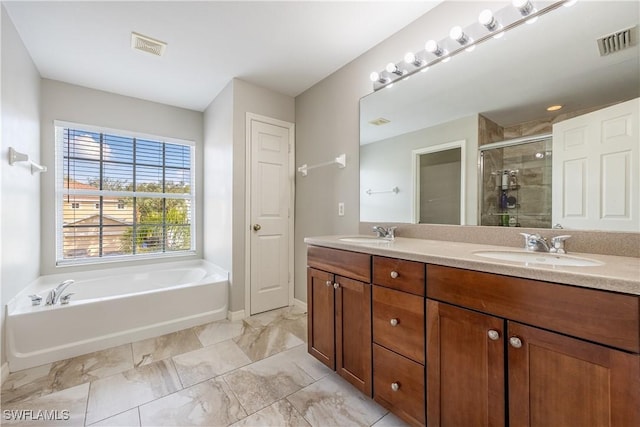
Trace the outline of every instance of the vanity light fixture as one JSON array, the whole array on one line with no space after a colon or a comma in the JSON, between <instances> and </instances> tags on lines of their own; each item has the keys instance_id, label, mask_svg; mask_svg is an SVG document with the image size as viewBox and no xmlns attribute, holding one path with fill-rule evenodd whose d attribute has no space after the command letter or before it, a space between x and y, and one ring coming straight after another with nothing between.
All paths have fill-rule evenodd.
<instances>
[{"instance_id":1,"label":"vanity light fixture","mask_svg":"<svg viewBox=\"0 0 640 427\"><path fill-rule=\"evenodd\" d=\"M493 37L497 39L504 35L504 31L502 31L502 26L496 18L490 9L484 9L479 15L478 22L486 28L489 32L494 33Z\"/></svg>"},{"instance_id":2,"label":"vanity light fixture","mask_svg":"<svg viewBox=\"0 0 640 427\"><path fill-rule=\"evenodd\" d=\"M423 59L419 58L412 52L409 52L405 54L404 59L405 62L419 68L420 67L424 66L427 62Z\"/></svg>"},{"instance_id":3,"label":"vanity light fixture","mask_svg":"<svg viewBox=\"0 0 640 427\"><path fill-rule=\"evenodd\" d=\"M512 4L520 13L524 17L528 17L533 14L537 11L533 4L530 0L512 0ZM526 21L527 24L531 24L537 21L537 16L533 16Z\"/></svg>"},{"instance_id":4,"label":"vanity light fixture","mask_svg":"<svg viewBox=\"0 0 640 427\"><path fill-rule=\"evenodd\" d=\"M392 73L401 76L406 75L407 71L403 69L401 69L395 64L391 62L387 64L386 68L385 68L388 73Z\"/></svg>"},{"instance_id":5,"label":"vanity light fixture","mask_svg":"<svg viewBox=\"0 0 640 427\"><path fill-rule=\"evenodd\" d=\"M385 76L380 75L379 73L374 71L370 75L370 80L373 82L377 82L384 85L385 84L389 83L391 79Z\"/></svg>"},{"instance_id":6,"label":"vanity light fixture","mask_svg":"<svg viewBox=\"0 0 640 427\"><path fill-rule=\"evenodd\" d=\"M560 110L562 107L563 109L563 105L553 105L546 108L547 111L552 112Z\"/></svg>"},{"instance_id":7,"label":"vanity light fixture","mask_svg":"<svg viewBox=\"0 0 640 427\"><path fill-rule=\"evenodd\" d=\"M477 22L466 27L457 26L452 28L447 38L439 41L431 39L424 46L424 51L409 52L404 57L404 62L396 63L392 62L381 72L371 72L370 77L375 91L390 86L396 81L405 79L419 71L424 72L431 66L440 62L447 62L454 56L464 51L471 51L478 44L494 38L500 38L504 33L525 23L532 23L541 16L554 10L563 5L571 6L578 0L558 0L541 2L540 10L537 9L532 0L512 0L511 4L495 11L485 9L479 15ZM409 65L406 69L404 63Z\"/></svg>"},{"instance_id":8,"label":"vanity light fixture","mask_svg":"<svg viewBox=\"0 0 640 427\"><path fill-rule=\"evenodd\" d=\"M466 34L460 26L454 26L450 31L449 35L451 39L455 41L461 45L466 47L465 50L470 52L475 49L475 45L472 43L473 39Z\"/></svg>"}]
</instances>

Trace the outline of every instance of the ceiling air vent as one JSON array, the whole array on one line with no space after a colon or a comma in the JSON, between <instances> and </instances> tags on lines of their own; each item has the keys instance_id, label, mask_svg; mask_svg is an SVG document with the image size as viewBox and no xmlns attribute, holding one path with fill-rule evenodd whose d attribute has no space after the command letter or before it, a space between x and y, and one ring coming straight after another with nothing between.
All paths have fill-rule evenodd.
<instances>
[{"instance_id":1,"label":"ceiling air vent","mask_svg":"<svg viewBox=\"0 0 640 427\"><path fill-rule=\"evenodd\" d=\"M637 33L638 26L619 31L612 34L601 37L597 41L600 53L601 56L605 56L622 50L633 46L637 43L637 39L638 31Z\"/></svg>"},{"instance_id":2,"label":"ceiling air vent","mask_svg":"<svg viewBox=\"0 0 640 427\"><path fill-rule=\"evenodd\" d=\"M390 123L390 120L381 117L370 121L369 122L369 123L376 126L380 126L385 124Z\"/></svg>"},{"instance_id":3,"label":"ceiling air vent","mask_svg":"<svg viewBox=\"0 0 640 427\"><path fill-rule=\"evenodd\" d=\"M131 37L131 46L133 49L152 54L158 56L162 56L166 49L167 43L145 36L135 32L132 32Z\"/></svg>"}]
</instances>

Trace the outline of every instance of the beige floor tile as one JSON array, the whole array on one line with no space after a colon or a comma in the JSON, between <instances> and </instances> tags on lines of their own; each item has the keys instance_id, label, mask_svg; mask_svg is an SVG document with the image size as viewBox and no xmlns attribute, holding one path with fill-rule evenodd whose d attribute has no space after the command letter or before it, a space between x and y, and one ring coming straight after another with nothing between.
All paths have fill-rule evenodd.
<instances>
[{"instance_id":1,"label":"beige floor tile","mask_svg":"<svg viewBox=\"0 0 640 427\"><path fill-rule=\"evenodd\" d=\"M409 425L392 413L388 413L375 423L372 427L408 427Z\"/></svg>"},{"instance_id":2,"label":"beige floor tile","mask_svg":"<svg viewBox=\"0 0 640 427\"><path fill-rule=\"evenodd\" d=\"M132 343L134 366L142 366L147 364L200 348L203 346L198 339L193 329L186 329L157 337Z\"/></svg>"},{"instance_id":3,"label":"beige floor tile","mask_svg":"<svg viewBox=\"0 0 640 427\"><path fill-rule=\"evenodd\" d=\"M201 383L141 406L140 413L142 426L226 426L246 417L246 413L225 382L220 378L215 378Z\"/></svg>"},{"instance_id":4,"label":"beige floor tile","mask_svg":"<svg viewBox=\"0 0 640 427\"><path fill-rule=\"evenodd\" d=\"M129 410L96 423L91 425L91 427L140 427L140 419L139 412L138 408L134 408Z\"/></svg>"},{"instance_id":5,"label":"beige floor tile","mask_svg":"<svg viewBox=\"0 0 640 427\"><path fill-rule=\"evenodd\" d=\"M294 407L285 399L278 401L271 405L243 419L232 425L232 427L268 427L277 426L300 427L311 427Z\"/></svg>"},{"instance_id":6,"label":"beige floor tile","mask_svg":"<svg viewBox=\"0 0 640 427\"><path fill-rule=\"evenodd\" d=\"M336 374L331 374L303 389L287 397L287 399L304 417L312 426L322 426L371 425L385 415L387 411L372 400L361 393Z\"/></svg>"},{"instance_id":7,"label":"beige floor tile","mask_svg":"<svg viewBox=\"0 0 640 427\"><path fill-rule=\"evenodd\" d=\"M193 329L203 346L209 346L221 342L229 340L242 335L245 325L242 320L235 321L223 320L195 327Z\"/></svg>"},{"instance_id":8,"label":"beige floor tile","mask_svg":"<svg viewBox=\"0 0 640 427\"><path fill-rule=\"evenodd\" d=\"M286 330L276 326L258 326L256 327L246 327L241 336L234 338L234 341L252 361L257 361L294 347L304 343L305 342Z\"/></svg>"},{"instance_id":9,"label":"beige floor tile","mask_svg":"<svg viewBox=\"0 0 640 427\"><path fill-rule=\"evenodd\" d=\"M37 397L48 394L52 392L51 381L49 378L49 373L51 368L51 364L47 364L11 373L3 383L1 391L1 400L3 405L10 403Z\"/></svg>"},{"instance_id":10,"label":"beige floor tile","mask_svg":"<svg viewBox=\"0 0 640 427\"><path fill-rule=\"evenodd\" d=\"M89 389L89 382L60 391L27 400L6 405L2 404L2 425L33 426L83 426L85 422L85 411Z\"/></svg>"},{"instance_id":11,"label":"beige floor tile","mask_svg":"<svg viewBox=\"0 0 640 427\"><path fill-rule=\"evenodd\" d=\"M181 383L170 358L92 382L87 408L87 423L91 424L127 410L175 392L181 389Z\"/></svg>"},{"instance_id":12,"label":"beige floor tile","mask_svg":"<svg viewBox=\"0 0 640 427\"><path fill-rule=\"evenodd\" d=\"M251 414L269 405L310 384L315 380L300 367L291 361L289 356L281 353L231 372L223 376L247 412Z\"/></svg>"},{"instance_id":13,"label":"beige floor tile","mask_svg":"<svg viewBox=\"0 0 640 427\"><path fill-rule=\"evenodd\" d=\"M172 357L183 386L187 387L197 383L225 373L251 363L251 361L237 345L232 340L228 340L200 349Z\"/></svg>"}]
</instances>

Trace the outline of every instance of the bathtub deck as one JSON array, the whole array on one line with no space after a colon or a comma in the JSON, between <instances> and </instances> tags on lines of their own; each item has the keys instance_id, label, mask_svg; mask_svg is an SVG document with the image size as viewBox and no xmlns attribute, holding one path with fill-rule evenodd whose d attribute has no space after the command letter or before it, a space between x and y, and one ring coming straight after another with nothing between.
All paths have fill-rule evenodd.
<instances>
[{"instance_id":1,"label":"bathtub deck","mask_svg":"<svg viewBox=\"0 0 640 427\"><path fill-rule=\"evenodd\" d=\"M35 421L34 425L124 425L128 426L183 425L219 426L228 425L277 425L318 426L351 424L366 425L403 425L401 421L371 400L365 397L306 352L306 314L293 307L260 314L237 322L219 321L154 338L123 345L86 355L12 373L2 386L2 410L32 410L31 415L50 416L70 419L46 423ZM3 419L3 425L25 425L24 421L9 421Z\"/></svg>"}]
</instances>

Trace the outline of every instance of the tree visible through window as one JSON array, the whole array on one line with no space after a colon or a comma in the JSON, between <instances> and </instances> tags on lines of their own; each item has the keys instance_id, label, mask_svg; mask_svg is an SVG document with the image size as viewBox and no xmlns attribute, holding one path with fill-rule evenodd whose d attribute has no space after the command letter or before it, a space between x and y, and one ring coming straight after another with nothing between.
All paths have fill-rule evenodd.
<instances>
[{"instance_id":1,"label":"tree visible through window","mask_svg":"<svg viewBox=\"0 0 640 427\"><path fill-rule=\"evenodd\" d=\"M193 172L193 148L190 143L170 142L121 135L78 126L56 126L56 142L60 161L57 170L58 245L57 258L58 262L119 256L126 257L194 251Z\"/></svg>"}]
</instances>

